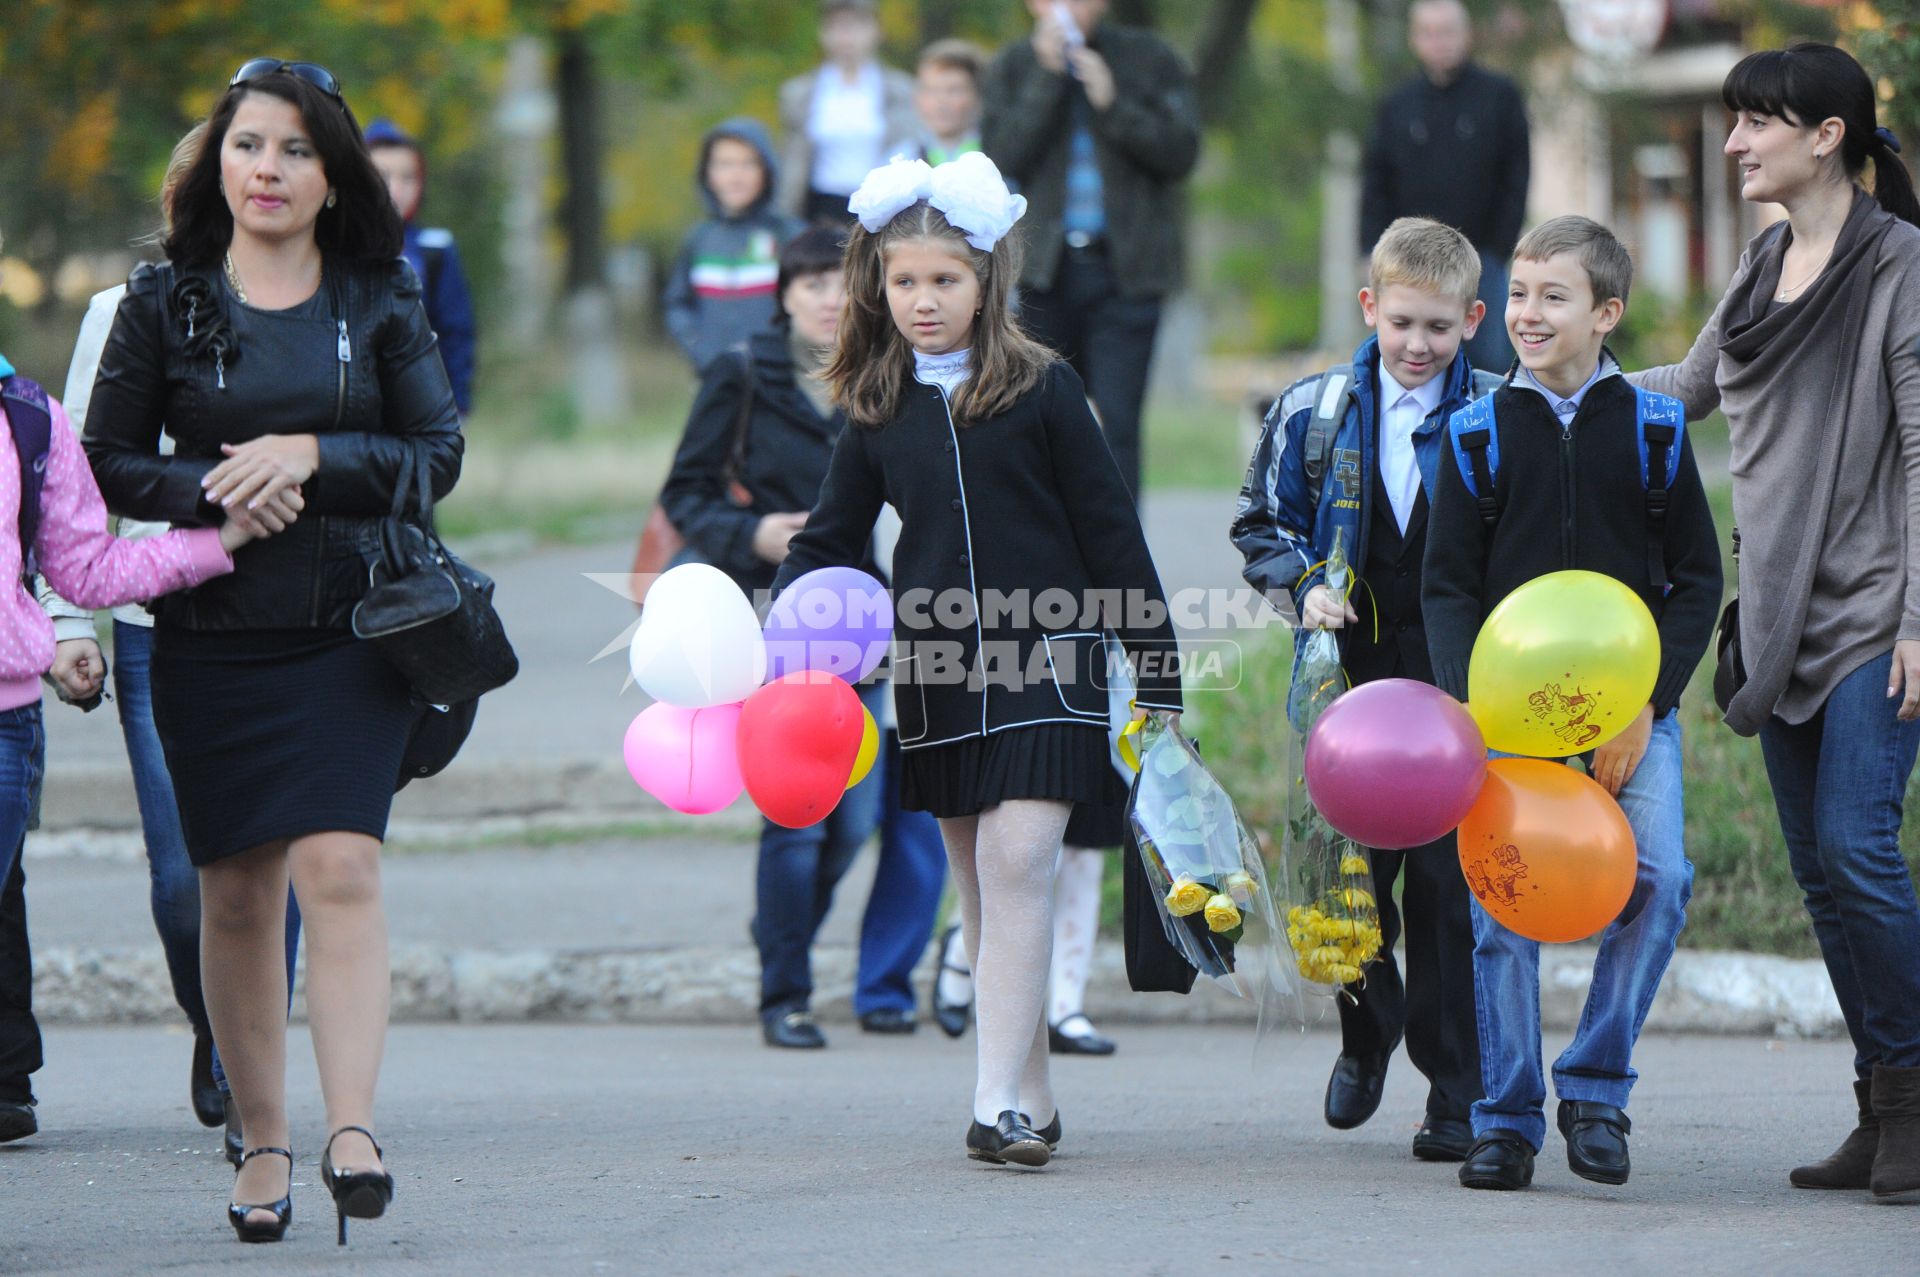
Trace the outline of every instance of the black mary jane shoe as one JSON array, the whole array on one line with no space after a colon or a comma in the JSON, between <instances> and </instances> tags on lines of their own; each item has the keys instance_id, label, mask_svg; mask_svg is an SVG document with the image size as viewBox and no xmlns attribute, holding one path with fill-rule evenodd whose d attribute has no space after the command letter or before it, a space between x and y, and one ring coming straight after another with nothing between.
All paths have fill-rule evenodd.
<instances>
[{"instance_id":1,"label":"black mary jane shoe","mask_svg":"<svg viewBox=\"0 0 1920 1277\"><path fill-rule=\"evenodd\" d=\"M221 1126L225 1119L224 1096L213 1074L213 1043L210 1037L196 1035L190 1071L190 1100L196 1118L204 1127Z\"/></svg>"},{"instance_id":2,"label":"black mary jane shoe","mask_svg":"<svg viewBox=\"0 0 1920 1277\"><path fill-rule=\"evenodd\" d=\"M1117 1051L1116 1044L1110 1039L1098 1033L1084 1013L1076 1012L1049 1026L1049 1045L1051 1054L1066 1055L1111 1056Z\"/></svg>"},{"instance_id":3,"label":"black mary jane shoe","mask_svg":"<svg viewBox=\"0 0 1920 1277\"><path fill-rule=\"evenodd\" d=\"M1524 1189L1531 1185L1534 1167L1534 1153L1521 1135L1510 1130L1494 1129L1479 1137L1474 1143L1459 1171L1459 1180L1462 1186L1474 1189L1508 1191Z\"/></svg>"},{"instance_id":4,"label":"black mary jane shoe","mask_svg":"<svg viewBox=\"0 0 1920 1277\"><path fill-rule=\"evenodd\" d=\"M1009 1164L1033 1168L1046 1166L1053 1152L1043 1137L1034 1131L1023 1116L1016 1111L1008 1110L1000 1113L994 1126L989 1127L975 1120L967 1131L966 1144L969 1158L997 1165Z\"/></svg>"},{"instance_id":5,"label":"black mary jane shoe","mask_svg":"<svg viewBox=\"0 0 1920 1277\"><path fill-rule=\"evenodd\" d=\"M1569 1167L1576 1175L1594 1182L1611 1185L1623 1184L1629 1179L1630 1167L1627 1138L1631 1129L1630 1121L1621 1109L1604 1103L1561 1100L1557 1113L1557 1125L1566 1141Z\"/></svg>"},{"instance_id":6,"label":"black mary jane shoe","mask_svg":"<svg viewBox=\"0 0 1920 1277\"><path fill-rule=\"evenodd\" d=\"M947 971L971 977L970 970L947 963L946 956L950 949L953 936L960 930L957 923L944 930L939 937L940 966L936 972L931 991L932 1018L949 1038L958 1039L966 1033L972 1010L972 1002L948 1002L942 997L940 976Z\"/></svg>"},{"instance_id":7,"label":"black mary jane shoe","mask_svg":"<svg viewBox=\"0 0 1920 1277\"><path fill-rule=\"evenodd\" d=\"M1431 1162L1462 1162L1468 1156L1474 1143L1469 1122L1457 1119L1438 1118L1428 1114L1412 1140L1412 1152L1415 1159Z\"/></svg>"},{"instance_id":8,"label":"black mary jane shoe","mask_svg":"<svg viewBox=\"0 0 1920 1277\"><path fill-rule=\"evenodd\" d=\"M825 1036L814 1022L809 1012L803 1009L794 1009L781 1012L770 1013L763 1017L763 1039L768 1046L789 1049L822 1049L828 1044Z\"/></svg>"},{"instance_id":9,"label":"black mary jane shoe","mask_svg":"<svg viewBox=\"0 0 1920 1277\"><path fill-rule=\"evenodd\" d=\"M913 1011L894 1008L883 1008L860 1015L859 1019L862 1030L868 1033L887 1035L911 1035L918 1029Z\"/></svg>"},{"instance_id":10,"label":"black mary jane shoe","mask_svg":"<svg viewBox=\"0 0 1920 1277\"><path fill-rule=\"evenodd\" d=\"M1385 1052L1365 1055L1340 1054L1330 1077L1324 1104L1324 1118L1330 1127L1343 1130L1356 1128L1366 1122L1377 1110L1382 1099L1389 1055Z\"/></svg>"},{"instance_id":11,"label":"black mary jane shoe","mask_svg":"<svg viewBox=\"0 0 1920 1277\"><path fill-rule=\"evenodd\" d=\"M332 1165L330 1153L332 1143L342 1134L350 1131L365 1135L373 1147L376 1158L384 1159L384 1154L371 1131L355 1124L336 1129L329 1137L321 1165L322 1180L334 1199L338 1220L338 1246L347 1245L347 1218L373 1219L381 1217L394 1198L394 1179L388 1171L361 1170L337 1172Z\"/></svg>"},{"instance_id":12,"label":"black mary jane shoe","mask_svg":"<svg viewBox=\"0 0 1920 1277\"><path fill-rule=\"evenodd\" d=\"M288 1163L288 1192L275 1202L248 1204L230 1200L227 1209L228 1218L239 1240L246 1243L282 1242L290 1222L292 1213L291 1194L292 1155L288 1149L273 1147L261 1147L246 1151L241 1158L241 1165L257 1156L268 1154L284 1157ZM252 1212L269 1211L275 1217L269 1222L260 1222L250 1218Z\"/></svg>"},{"instance_id":13,"label":"black mary jane shoe","mask_svg":"<svg viewBox=\"0 0 1920 1277\"><path fill-rule=\"evenodd\" d=\"M224 1122L223 1149L225 1158L237 1171L242 1163L244 1152L244 1135L236 1104L230 1095L223 1095Z\"/></svg>"}]
</instances>

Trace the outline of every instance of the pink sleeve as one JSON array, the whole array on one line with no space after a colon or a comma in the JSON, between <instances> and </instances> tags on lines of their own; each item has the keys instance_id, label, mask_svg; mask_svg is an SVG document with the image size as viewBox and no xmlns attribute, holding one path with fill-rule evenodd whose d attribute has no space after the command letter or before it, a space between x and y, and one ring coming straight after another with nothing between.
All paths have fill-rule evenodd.
<instances>
[{"instance_id":1,"label":"pink sleeve","mask_svg":"<svg viewBox=\"0 0 1920 1277\"><path fill-rule=\"evenodd\" d=\"M41 501L41 516L36 542L40 569L60 595L81 607L102 608L153 598L232 571L234 561L221 545L216 529L175 530L149 539L122 541L108 532L106 508L84 454L60 403L50 400L53 423Z\"/></svg>"}]
</instances>

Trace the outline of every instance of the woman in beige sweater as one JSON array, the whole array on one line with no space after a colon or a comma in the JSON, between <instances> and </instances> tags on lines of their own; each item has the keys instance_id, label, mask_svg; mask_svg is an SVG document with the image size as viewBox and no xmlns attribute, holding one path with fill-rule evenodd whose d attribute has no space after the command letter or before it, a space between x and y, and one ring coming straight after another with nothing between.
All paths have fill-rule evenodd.
<instances>
[{"instance_id":1,"label":"woman in beige sweater","mask_svg":"<svg viewBox=\"0 0 1920 1277\"><path fill-rule=\"evenodd\" d=\"M1871 1188L1878 1196L1920 1189L1920 905L1899 842L1903 798L1920 743L1920 546L1909 546L1920 515L1920 207L1893 133L1876 125L1873 84L1856 61L1831 45L1801 44L1745 58L1728 76L1722 95L1735 120L1724 150L1739 166L1744 199L1784 205L1789 217L1753 240L1714 315L1683 362L1634 379L1685 400L1691 418L1721 407L1729 422L1734 505L1741 551L1739 633L1745 680L1727 710L1727 724L1742 735L1759 735L1790 859L1856 1050L1859 1125L1833 1155L1789 1175L1802 1188ZM1860 183L1871 162L1872 194Z\"/></svg>"}]
</instances>

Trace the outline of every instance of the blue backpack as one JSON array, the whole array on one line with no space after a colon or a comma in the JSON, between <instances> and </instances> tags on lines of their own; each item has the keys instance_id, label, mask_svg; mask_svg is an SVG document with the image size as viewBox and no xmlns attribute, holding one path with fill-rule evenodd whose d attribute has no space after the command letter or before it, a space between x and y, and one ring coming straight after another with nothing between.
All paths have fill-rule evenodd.
<instances>
[{"instance_id":1,"label":"blue backpack","mask_svg":"<svg viewBox=\"0 0 1920 1277\"><path fill-rule=\"evenodd\" d=\"M1677 479L1685 427L1684 407L1678 399L1634 386L1638 447L1648 529L1647 558L1648 574L1656 590L1663 593L1669 585L1664 558L1664 537L1670 490ZM1495 486L1499 465L1499 444L1493 394L1477 399L1453 415L1449 423L1450 440L1456 463L1467 490L1475 499L1483 523L1490 532L1499 520Z\"/></svg>"}]
</instances>

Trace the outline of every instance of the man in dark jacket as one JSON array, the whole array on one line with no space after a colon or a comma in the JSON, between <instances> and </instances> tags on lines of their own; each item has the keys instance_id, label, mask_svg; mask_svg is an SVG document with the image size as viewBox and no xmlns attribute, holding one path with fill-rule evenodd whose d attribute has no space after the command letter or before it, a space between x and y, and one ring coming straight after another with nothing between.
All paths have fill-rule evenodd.
<instances>
[{"instance_id":1,"label":"man in dark jacket","mask_svg":"<svg viewBox=\"0 0 1920 1277\"><path fill-rule=\"evenodd\" d=\"M1410 10L1410 44L1423 71L1387 95L1378 108L1365 150L1360 235L1363 254L1396 218L1427 217L1461 230L1482 256L1480 298L1494 318L1504 313L1507 265L1524 224L1529 178L1529 136L1523 96L1513 81L1471 62L1472 24L1461 0L1416 0ZM1514 357L1501 322L1483 323L1465 349L1477 368L1504 374Z\"/></svg>"},{"instance_id":2,"label":"man in dark jacket","mask_svg":"<svg viewBox=\"0 0 1920 1277\"><path fill-rule=\"evenodd\" d=\"M1198 157L1200 128L1189 71L1174 50L1151 33L1104 24L1109 0L1027 0L1037 24L1031 38L1010 44L994 59L984 82L983 149L1030 201L1022 318L1028 330L1073 362L1100 413L1108 442L1136 500L1141 483L1140 418L1162 299L1179 285L1181 273L1181 187Z\"/></svg>"}]
</instances>

